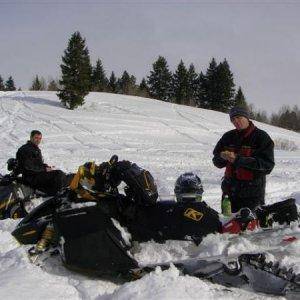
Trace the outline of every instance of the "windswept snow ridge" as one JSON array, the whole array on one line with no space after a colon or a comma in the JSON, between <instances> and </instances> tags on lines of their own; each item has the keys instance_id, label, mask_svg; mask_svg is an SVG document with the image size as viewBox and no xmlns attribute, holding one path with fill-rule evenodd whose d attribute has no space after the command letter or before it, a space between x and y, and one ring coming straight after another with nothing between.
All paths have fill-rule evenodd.
<instances>
[{"instance_id":1,"label":"windswept snow ridge","mask_svg":"<svg viewBox=\"0 0 300 300\"><path fill-rule=\"evenodd\" d=\"M161 198L173 193L174 183L179 174L189 171L194 171L202 178L205 190L204 199L214 208L219 210L221 193L220 184L223 171L215 168L211 161L213 147L224 132L232 128L227 115L217 112L172 104L144 98L104 93L90 93L86 98L86 105L74 111L63 108L54 92L21 92L0 92L0 134L1 138L0 157L0 173L6 173L6 160L15 155L17 148L26 142L31 130L36 129L42 131L44 139L41 148L46 162L68 172L74 172L84 162L93 160L99 163L107 160L115 153L122 159L130 160L151 171L157 182ZM173 299L177 298L192 299L196 298L209 299L268 299L268 297L236 289L228 289L187 276L180 276L175 266L166 271L157 270L138 281L125 283L115 280L89 278L66 270L55 257L42 268L32 265L27 258L26 252L28 248L18 245L10 234L18 221L6 220L0 222L0 299ZM151 263L221 254L230 251L265 251L273 241L277 242L276 237L271 235L269 239L261 241L251 239L246 236L236 238L233 244L229 235L210 235L197 247L189 242L169 241L163 245L152 242L141 244L134 254L136 259L143 264ZM268 178L266 199L267 203L273 203L289 196L293 193L300 200L300 134L260 123L258 126L268 132L277 144L275 153L276 167ZM285 248L279 256L282 265L294 267L296 271L300 272L300 242L296 241Z\"/></svg>"}]
</instances>

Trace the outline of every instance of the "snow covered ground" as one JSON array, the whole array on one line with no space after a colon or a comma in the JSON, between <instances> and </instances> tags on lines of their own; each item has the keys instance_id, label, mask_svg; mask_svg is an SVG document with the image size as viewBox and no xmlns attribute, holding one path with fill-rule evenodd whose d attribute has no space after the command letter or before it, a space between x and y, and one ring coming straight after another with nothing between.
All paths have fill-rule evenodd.
<instances>
[{"instance_id":1,"label":"snow covered ground","mask_svg":"<svg viewBox=\"0 0 300 300\"><path fill-rule=\"evenodd\" d=\"M205 191L204 198L210 206L219 211L221 193L220 184L223 171L214 167L211 161L213 148L220 136L232 127L226 114L137 97L102 93L90 93L86 98L86 104L77 110L71 111L63 108L54 92L0 92L0 134L1 138L0 157L0 173L6 173L6 160L14 156L17 148L27 141L31 129L41 129L44 138L41 147L46 162L66 171L74 172L78 166L87 161L94 160L98 163L108 160L115 153L122 159L130 160L151 171L157 182L161 199L173 193L174 183L179 175L187 171L194 171L202 178ZM128 283L124 283L117 279L113 280L86 277L66 270L56 258L41 268L31 264L26 257L26 247L18 245L10 233L18 222L11 220L0 221L0 299L110 299L237 299L241 297L245 299L269 299L264 295L238 289L229 289L208 283L189 276L180 276L177 269L173 267L166 271L158 270L138 281ZM276 240L276 236L271 234L269 239L261 241L254 241L245 237L237 238L234 244L230 243L230 238L226 235L210 235L197 247L188 242L170 241L163 245L152 242L144 243L134 255L141 263L168 261L174 259L184 259L191 256L201 257L243 251L267 250ZM256 124L261 128L267 131L276 142L276 166L267 180L266 203L272 203L294 194L300 196L300 134L264 124ZM284 265L293 267L300 273L300 240L286 247L279 257Z\"/></svg>"}]
</instances>

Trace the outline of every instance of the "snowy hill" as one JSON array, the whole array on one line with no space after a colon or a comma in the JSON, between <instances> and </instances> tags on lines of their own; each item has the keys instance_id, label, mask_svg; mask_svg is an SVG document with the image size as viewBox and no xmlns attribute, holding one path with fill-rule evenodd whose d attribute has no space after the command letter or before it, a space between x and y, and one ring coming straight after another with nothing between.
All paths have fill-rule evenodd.
<instances>
[{"instance_id":1,"label":"snowy hill","mask_svg":"<svg viewBox=\"0 0 300 300\"><path fill-rule=\"evenodd\" d=\"M133 161L151 171L157 182L161 198L173 192L175 179L183 172L194 171L202 178L205 191L204 198L210 206L219 210L221 193L220 184L223 171L215 168L211 161L213 147L224 132L232 128L228 115L217 112L172 104L144 98L104 93L90 93L86 98L86 105L74 111L63 108L54 92L0 92L0 126L1 130L0 173L6 173L6 160L14 156L17 148L27 141L31 129L41 130L44 138L41 147L46 162L66 171L74 172L78 166L87 161L94 160L99 163L108 160L112 154L117 154L119 158ZM0 222L0 295L2 299L17 299L21 297L35 299L131 299L218 298L237 299L242 296L246 299L266 299L267 297L236 289L229 290L188 276L180 276L175 268L162 272L153 273L139 281L124 284L96 278L88 278L65 270L58 261L41 268L31 265L27 260L25 247L20 247L9 234L18 222L10 220ZM261 128L267 131L277 144L275 155L276 167L267 179L266 203L272 203L288 196L292 193L300 191L300 134L264 124L256 124ZM187 242L169 242L163 245L152 242L146 243L136 255L137 259L144 263L186 258L191 254L201 256L221 254L228 242L226 236L208 236L198 248ZM300 272L300 241L292 245L289 251L292 256L282 258L285 265L297 267ZM243 239L230 250L262 248L266 245L253 245Z\"/></svg>"}]
</instances>

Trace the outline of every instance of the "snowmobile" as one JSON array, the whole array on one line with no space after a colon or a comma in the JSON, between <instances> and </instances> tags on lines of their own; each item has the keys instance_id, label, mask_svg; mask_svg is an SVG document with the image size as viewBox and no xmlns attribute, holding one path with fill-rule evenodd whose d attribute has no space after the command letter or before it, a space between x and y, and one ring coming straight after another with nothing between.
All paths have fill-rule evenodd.
<instances>
[{"instance_id":1,"label":"snowmobile","mask_svg":"<svg viewBox=\"0 0 300 300\"><path fill-rule=\"evenodd\" d=\"M133 241L145 241L153 239L162 242L169 239L190 240L199 243L206 234L217 232L227 232L231 226L236 231L239 223L239 228L245 229L253 222L252 212L246 209L235 215L233 219L222 225L217 213L207 205L204 201L156 202L157 192L151 173L129 162L123 162L117 165L117 158L113 157L108 163L104 163L97 167L92 162L80 167L70 186L70 190L66 190L41 204L26 216L11 234L22 244L36 244L28 250L31 257L36 257L45 253L58 252L66 267L78 271L101 275L121 275L131 278L140 278L157 267L168 268L170 264L164 264L140 266L130 252L132 245L124 226L130 232ZM299 277L291 270L280 269L278 264L267 262L263 253L251 253L233 257L225 263L219 258L201 259L193 259L177 262L172 262L182 273L191 275L229 286L242 287L250 286L257 291L279 295L300 295ZM268 213L262 208L260 214L269 222L277 210L272 206ZM127 185L125 195L118 193L116 189L122 179ZM285 213L285 220L289 220L290 213ZM96 190L90 188L97 186ZM290 205L292 200L287 200ZM289 206L284 202L285 207Z\"/></svg>"},{"instance_id":2,"label":"snowmobile","mask_svg":"<svg viewBox=\"0 0 300 300\"><path fill-rule=\"evenodd\" d=\"M7 168L10 173L5 175L0 175L0 220L4 219L9 218L15 219L22 218L27 215L28 211L32 209L33 205L32 204L34 199L42 198L47 199L47 196L44 192L34 189L26 184L24 182L22 178L18 169L18 164L16 158L10 158L7 162Z\"/></svg>"}]
</instances>

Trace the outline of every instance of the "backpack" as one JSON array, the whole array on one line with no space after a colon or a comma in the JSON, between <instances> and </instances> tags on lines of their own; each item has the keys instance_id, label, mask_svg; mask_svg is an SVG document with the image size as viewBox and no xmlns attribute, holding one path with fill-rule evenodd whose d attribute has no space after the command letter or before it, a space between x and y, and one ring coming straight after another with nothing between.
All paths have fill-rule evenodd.
<instances>
[{"instance_id":1,"label":"backpack","mask_svg":"<svg viewBox=\"0 0 300 300\"><path fill-rule=\"evenodd\" d=\"M285 224L289 224L294 221L298 220L299 217L296 204L295 205L295 200L294 198L290 198L283 201L278 202L270 205L266 205L259 208L256 212L257 215L260 222L261 227L265 227L272 226L273 222L278 222L280 225Z\"/></svg>"},{"instance_id":2,"label":"backpack","mask_svg":"<svg viewBox=\"0 0 300 300\"><path fill-rule=\"evenodd\" d=\"M122 172L122 180L126 183L127 187L125 191L127 196L132 197L134 201L138 204L143 205L152 205L156 203L158 196L157 186L156 185L153 177L149 171L144 169L133 163L130 167Z\"/></svg>"}]
</instances>

